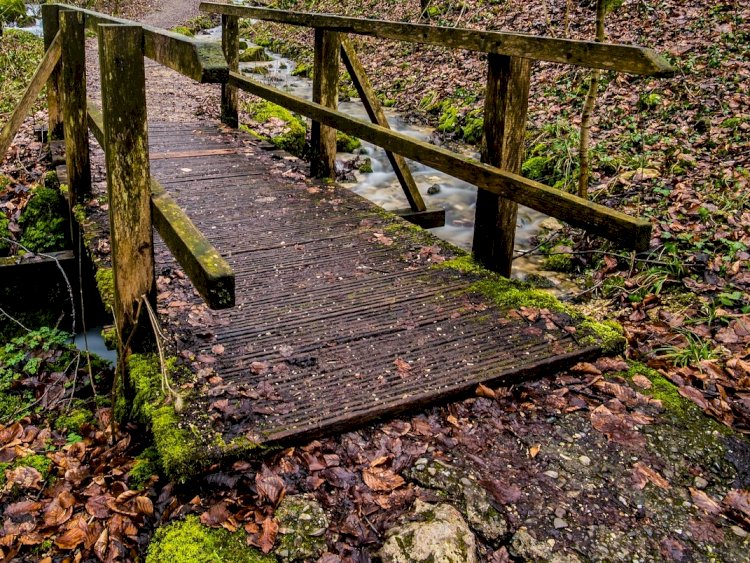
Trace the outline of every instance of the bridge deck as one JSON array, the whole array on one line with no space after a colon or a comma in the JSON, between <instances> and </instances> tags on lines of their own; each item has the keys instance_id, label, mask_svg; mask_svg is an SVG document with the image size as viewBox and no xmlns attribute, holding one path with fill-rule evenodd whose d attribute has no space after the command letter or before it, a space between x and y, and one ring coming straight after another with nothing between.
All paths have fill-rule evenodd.
<instances>
[{"instance_id":1,"label":"bridge deck","mask_svg":"<svg viewBox=\"0 0 750 563\"><path fill-rule=\"evenodd\" d=\"M312 185L293 169L296 163L258 149L256 141L243 134L205 125L153 124L150 131L152 172L236 270L237 307L222 311L209 311L189 288L189 282L173 275L176 267L164 245L158 245L159 309L177 352L190 359L197 378L193 388L201 392L183 415L192 420L202 416L227 442L242 435L261 443L290 442L345 429L385 415L472 393L479 382L507 382L560 369L600 352L597 346L581 346L564 327L573 323L569 319L529 321L498 309L468 289L475 279L452 270L435 268L433 264L454 257L457 251L426 233L418 233L362 198L338 186Z\"/></svg>"}]
</instances>

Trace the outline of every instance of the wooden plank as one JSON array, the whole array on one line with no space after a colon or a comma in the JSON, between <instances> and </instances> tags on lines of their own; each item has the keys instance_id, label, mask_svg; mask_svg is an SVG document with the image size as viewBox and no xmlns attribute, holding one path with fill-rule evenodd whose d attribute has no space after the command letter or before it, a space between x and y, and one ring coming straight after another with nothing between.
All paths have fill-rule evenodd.
<instances>
[{"instance_id":1,"label":"wooden plank","mask_svg":"<svg viewBox=\"0 0 750 563\"><path fill-rule=\"evenodd\" d=\"M47 82L48 127L50 140L59 140L63 138L63 125L60 104L60 70L59 66L55 66ZM44 45L45 51L48 51L59 31L59 6L54 4L45 4L41 6L43 25Z\"/></svg>"},{"instance_id":2,"label":"wooden plank","mask_svg":"<svg viewBox=\"0 0 750 563\"><path fill-rule=\"evenodd\" d=\"M227 149L216 149L200 150L182 151L152 152L150 155L150 160L176 159L181 158L192 158L208 156L218 156L223 155L236 154L238 150L229 148Z\"/></svg>"},{"instance_id":3,"label":"wooden plank","mask_svg":"<svg viewBox=\"0 0 750 563\"><path fill-rule=\"evenodd\" d=\"M77 11L85 15L86 27L96 33L99 24L109 24L134 25L142 28L143 32L142 49L145 56L192 79L202 83L222 83L226 81L228 69L221 46L214 42L200 41L172 32L125 19L115 17L85 9L66 6L65 8Z\"/></svg>"},{"instance_id":4,"label":"wooden plank","mask_svg":"<svg viewBox=\"0 0 750 563\"><path fill-rule=\"evenodd\" d=\"M386 128L390 128L385 114L351 42L348 38L343 37L341 43L341 51L342 59L364 106L372 122ZM412 211L426 211L426 206L407 164L402 156L386 151L386 155L402 188Z\"/></svg>"},{"instance_id":5,"label":"wooden plank","mask_svg":"<svg viewBox=\"0 0 750 563\"><path fill-rule=\"evenodd\" d=\"M523 161L531 67L532 60L489 53L487 84L484 109L484 141L482 151L482 162L519 175ZM507 277L511 274L517 218L517 203L479 187L476 204L473 249L474 257L489 269Z\"/></svg>"},{"instance_id":6,"label":"wooden plank","mask_svg":"<svg viewBox=\"0 0 750 563\"><path fill-rule=\"evenodd\" d=\"M631 74L666 77L674 74L674 70L664 58L651 49L621 44L610 44L535 36L526 34L447 27L302 12L294 12L258 7L241 6L211 2L202 2L200 6L201 11L330 30L408 42L471 50L566 64L617 71Z\"/></svg>"},{"instance_id":7,"label":"wooden plank","mask_svg":"<svg viewBox=\"0 0 750 563\"><path fill-rule=\"evenodd\" d=\"M191 281L198 292L211 309L223 309L233 307L235 303L235 275L231 267L198 229L184 212L156 180L151 180L153 225Z\"/></svg>"},{"instance_id":8,"label":"wooden plank","mask_svg":"<svg viewBox=\"0 0 750 563\"><path fill-rule=\"evenodd\" d=\"M419 141L397 132L352 118L342 113L290 95L278 89L268 86L237 73L230 72L230 81L242 89L307 117L322 122L391 151L427 165L492 192L567 222L572 225L616 242L624 247L644 251L649 245L651 226L648 221L631 217L623 213L547 186L425 142Z\"/></svg>"},{"instance_id":9,"label":"wooden plank","mask_svg":"<svg viewBox=\"0 0 750 563\"><path fill-rule=\"evenodd\" d=\"M136 330L132 346L136 349L142 347L153 337L145 315L138 318L137 311L146 312L138 305L144 295L155 304L154 252L151 214L151 193L147 130L144 63L142 51L143 31L139 26L101 24L99 28L99 53L103 109L104 149L106 162L112 256L115 293L115 317L117 328L124 342Z\"/></svg>"},{"instance_id":10,"label":"wooden plank","mask_svg":"<svg viewBox=\"0 0 750 563\"><path fill-rule=\"evenodd\" d=\"M66 164L68 173L70 204L74 205L91 191L91 180L86 105L87 101L86 94L85 35L84 16L77 11L59 10L61 42L61 94Z\"/></svg>"},{"instance_id":11,"label":"wooden plank","mask_svg":"<svg viewBox=\"0 0 750 563\"><path fill-rule=\"evenodd\" d=\"M40 93L50 77L61 56L61 38L58 32L53 40L37 68L30 83L9 119L0 132L0 162L3 159L20 127Z\"/></svg>"},{"instance_id":12,"label":"wooden plank","mask_svg":"<svg viewBox=\"0 0 750 563\"><path fill-rule=\"evenodd\" d=\"M222 49L230 71L239 71L239 17L227 15L221 15L222 37ZM221 105L221 121L231 127L238 128L238 91L236 87L222 82Z\"/></svg>"},{"instance_id":13,"label":"wooden plank","mask_svg":"<svg viewBox=\"0 0 750 563\"><path fill-rule=\"evenodd\" d=\"M339 57L340 41L338 33L316 29L314 44L313 85L313 101L324 106L335 110L338 106ZM312 153L311 158L311 174L315 177L335 177L336 139L336 130L313 120L311 134Z\"/></svg>"},{"instance_id":14,"label":"wooden plank","mask_svg":"<svg viewBox=\"0 0 750 563\"><path fill-rule=\"evenodd\" d=\"M104 125L104 120L102 112L96 107L90 99L87 102L88 127L101 147L104 148L105 144Z\"/></svg>"},{"instance_id":15,"label":"wooden plank","mask_svg":"<svg viewBox=\"0 0 750 563\"><path fill-rule=\"evenodd\" d=\"M392 210L392 212L407 221L426 229L445 226L445 209L441 208L430 208L420 211L415 211L410 208Z\"/></svg>"}]
</instances>

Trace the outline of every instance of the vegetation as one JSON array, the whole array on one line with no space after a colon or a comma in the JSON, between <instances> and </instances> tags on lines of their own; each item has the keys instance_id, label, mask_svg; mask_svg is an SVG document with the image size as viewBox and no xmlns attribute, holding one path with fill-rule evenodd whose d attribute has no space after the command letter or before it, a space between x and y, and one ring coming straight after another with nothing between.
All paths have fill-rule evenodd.
<instances>
[{"instance_id":1,"label":"vegetation","mask_svg":"<svg viewBox=\"0 0 750 563\"><path fill-rule=\"evenodd\" d=\"M0 121L4 122L4 114L8 114L13 110L20 99L43 55L43 44L42 39L28 32L16 29L7 29L0 37ZM35 111L43 107L43 98L41 98L34 107ZM1 3L7 0L0 0Z\"/></svg>"},{"instance_id":2,"label":"vegetation","mask_svg":"<svg viewBox=\"0 0 750 563\"><path fill-rule=\"evenodd\" d=\"M34 252L49 252L65 248L67 240L67 223L64 217L65 203L59 191L51 188L39 186L34 189L20 218L19 223L23 230L20 241L22 245Z\"/></svg>"}]
</instances>

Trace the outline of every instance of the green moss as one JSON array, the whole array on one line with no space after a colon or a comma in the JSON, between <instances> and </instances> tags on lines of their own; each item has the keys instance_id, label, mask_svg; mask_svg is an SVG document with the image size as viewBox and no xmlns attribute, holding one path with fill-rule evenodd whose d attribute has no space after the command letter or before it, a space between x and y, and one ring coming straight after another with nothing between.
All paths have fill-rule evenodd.
<instances>
[{"instance_id":1,"label":"green moss","mask_svg":"<svg viewBox=\"0 0 750 563\"><path fill-rule=\"evenodd\" d=\"M533 156L525 161L522 165L521 171L523 176L529 179L537 181L543 180L549 173L550 158L542 156Z\"/></svg>"},{"instance_id":2,"label":"green moss","mask_svg":"<svg viewBox=\"0 0 750 563\"><path fill-rule=\"evenodd\" d=\"M543 263L543 267L547 270L561 272L571 272L573 269L573 256L568 252L563 252L561 245L557 245L551 249L552 254L546 256Z\"/></svg>"},{"instance_id":3,"label":"green moss","mask_svg":"<svg viewBox=\"0 0 750 563\"><path fill-rule=\"evenodd\" d=\"M10 248L10 244L11 236L9 229L9 220L3 212L0 212L0 256L7 254Z\"/></svg>"},{"instance_id":4,"label":"green moss","mask_svg":"<svg viewBox=\"0 0 750 563\"><path fill-rule=\"evenodd\" d=\"M117 336L116 329L113 325L102 329L101 334L105 347L109 350L116 350L118 342L117 341Z\"/></svg>"},{"instance_id":5,"label":"green moss","mask_svg":"<svg viewBox=\"0 0 750 563\"><path fill-rule=\"evenodd\" d=\"M439 117L438 130L444 133L451 133L457 130L459 119L458 108L450 104L450 100L446 100L442 106L442 110Z\"/></svg>"},{"instance_id":6,"label":"green moss","mask_svg":"<svg viewBox=\"0 0 750 563\"><path fill-rule=\"evenodd\" d=\"M52 460L51 460L45 456L36 454L32 454L15 460L13 467L30 467L36 469L42 476L43 480L45 480L49 477L52 466Z\"/></svg>"},{"instance_id":7,"label":"green moss","mask_svg":"<svg viewBox=\"0 0 750 563\"><path fill-rule=\"evenodd\" d=\"M622 327L616 321L607 320L599 322L588 319L584 319L579 326L580 331L592 333L584 337L583 343L600 343L605 354L612 355L622 353L625 347L626 341Z\"/></svg>"},{"instance_id":8,"label":"green moss","mask_svg":"<svg viewBox=\"0 0 750 563\"><path fill-rule=\"evenodd\" d=\"M176 26L171 29L172 32L176 33L190 37L194 36L194 32L186 26Z\"/></svg>"},{"instance_id":9,"label":"green moss","mask_svg":"<svg viewBox=\"0 0 750 563\"><path fill-rule=\"evenodd\" d=\"M291 74L293 76L297 76L310 78L312 75L312 69L310 65L302 63L298 63L293 70Z\"/></svg>"},{"instance_id":10,"label":"green moss","mask_svg":"<svg viewBox=\"0 0 750 563\"><path fill-rule=\"evenodd\" d=\"M244 532L240 531L233 534L222 528L214 529L202 525L197 516L189 515L184 520L172 523L157 530L147 552L146 563L271 563L277 559L270 555L264 555L258 550L247 545Z\"/></svg>"},{"instance_id":11,"label":"green moss","mask_svg":"<svg viewBox=\"0 0 750 563\"><path fill-rule=\"evenodd\" d=\"M160 367L158 357L154 355L138 354L132 354L127 361L129 381L133 389L133 399L131 409L131 416L134 420L144 423L149 422L154 408L159 405L163 398ZM171 358L168 362L168 373L173 368L175 359Z\"/></svg>"},{"instance_id":12,"label":"green moss","mask_svg":"<svg viewBox=\"0 0 750 563\"><path fill-rule=\"evenodd\" d=\"M97 287L103 304L106 310L110 310L114 308L114 283L113 272L111 268L105 268L101 267L96 271L95 278Z\"/></svg>"},{"instance_id":13,"label":"green moss","mask_svg":"<svg viewBox=\"0 0 750 563\"><path fill-rule=\"evenodd\" d=\"M304 152L306 137L306 127L304 122L298 117L288 110L282 107L267 101L246 103L245 108L253 121L262 124L266 123L272 119L277 119L283 121L286 125L286 130L282 134L268 139L278 148L300 157Z\"/></svg>"},{"instance_id":14,"label":"green moss","mask_svg":"<svg viewBox=\"0 0 750 563\"><path fill-rule=\"evenodd\" d=\"M34 252L45 252L61 250L65 247L67 230L64 215L65 203L59 191L39 186L33 190L33 194L19 219L19 223L23 230L20 243Z\"/></svg>"},{"instance_id":15,"label":"green moss","mask_svg":"<svg viewBox=\"0 0 750 563\"><path fill-rule=\"evenodd\" d=\"M94 419L93 413L89 410L84 408L77 408L72 410L66 415L59 416L55 421L55 429L61 432L71 432L80 433L81 427L86 424L91 423Z\"/></svg>"},{"instance_id":16,"label":"green moss","mask_svg":"<svg viewBox=\"0 0 750 563\"><path fill-rule=\"evenodd\" d=\"M464 141L470 144L479 144L482 140L484 128L484 121L480 110L474 110L467 115L465 123L461 130Z\"/></svg>"},{"instance_id":17,"label":"green moss","mask_svg":"<svg viewBox=\"0 0 750 563\"><path fill-rule=\"evenodd\" d=\"M154 447L149 447L136 457L136 461L134 466L129 472L128 484L131 490L136 490L143 489L150 479L159 472L159 457L158 450Z\"/></svg>"},{"instance_id":18,"label":"green moss","mask_svg":"<svg viewBox=\"0 0 750 563\"><path fill-rule=\"evenodd\" d=\"M340 131L336 131L336 143L337 151L341 152L352 153L358 149L362 147L361 142L359 139L350 136Z\"/></svg>"},{"instance_id":19,"label":"green moss","mask_svg":"<svg viewBox=\"0 0 750 563\"><path fill-rule=\"evenodd\" d=\"M358 167L358 171L362 173L373 173L372 162L370 158L364 158L361 163Z\"/></svg>"},{"instance_id":20,"label":"green moss","mask_svg":"<svg viewBox=\"0 0 750 563\"><path fill-rule=\"evenodd\" d=\"M246 48L239 56L239 62L264 62L272 60L266 53L265 49L261 46L254 46Z\"/></svg>"}]
</instances>

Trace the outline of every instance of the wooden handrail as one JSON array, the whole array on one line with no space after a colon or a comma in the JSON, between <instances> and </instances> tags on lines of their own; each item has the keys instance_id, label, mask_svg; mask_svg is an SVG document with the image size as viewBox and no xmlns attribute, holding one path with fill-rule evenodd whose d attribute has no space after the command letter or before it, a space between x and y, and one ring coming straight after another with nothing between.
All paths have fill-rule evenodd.
<instances>
[{"instance_id":1,"label":"wooden handrail","mask_svg":"<svg viewBox=\"0 0 750 563\"><path fill-rule=\"evenodd\" d=\"M145 56L192 79L202 83L225 83L228 73L228 67L221 48L216 42L200 41L172 32L125 19L115 17L70 5L58 4L59 9L79 11L84 14L86 27L94 32L101 23L111 24L136 25L143 29L143 51Z\"/></svg>"},{"instance_id":2,"label":"wooden handrail","mask_svg":"<svg viewBox=\"0 0 750 563\"><path fill-rule=\"evenodd\" d=\"M644 251L649 245L651 227L650 223L525 178L479 162L467 157L380 126L355 119L339 111L296 97L235 72L230 72L229 83L252 94L256 95L321 123L353 135L398 154L429 166L531 208L548 214L616 242L624 247Z\"/></svg>"},{"instance_id":3,"label":"wooden handrail","mask_svg":"<svg viewBox=\"0 0 750 563\"><path fill-rule=\"evenodd\" d=\"M631 74L663 77L672 75L675 71L664 58L651 49L635 46L553 38L516 33L455 28L304 12L294 12L260 7L242 6L212 2L201 2L200 11L287 24L410 42L499 54L586 67L617 71Z\"/></svg>"},{"instance_id":4,"label":"wooden handrail","mask_svg":"<svg viewBox=\"0 0 750 563\"><path fill-rule=\"evenodd\" d=\"M0 131L0 161L3 159L20 127L38 96L60 60L61 52L61 38L58 32L41 60L29 85L23 95L21 100L14 110L9 120Z\"/></svg>"}]
</instances>

